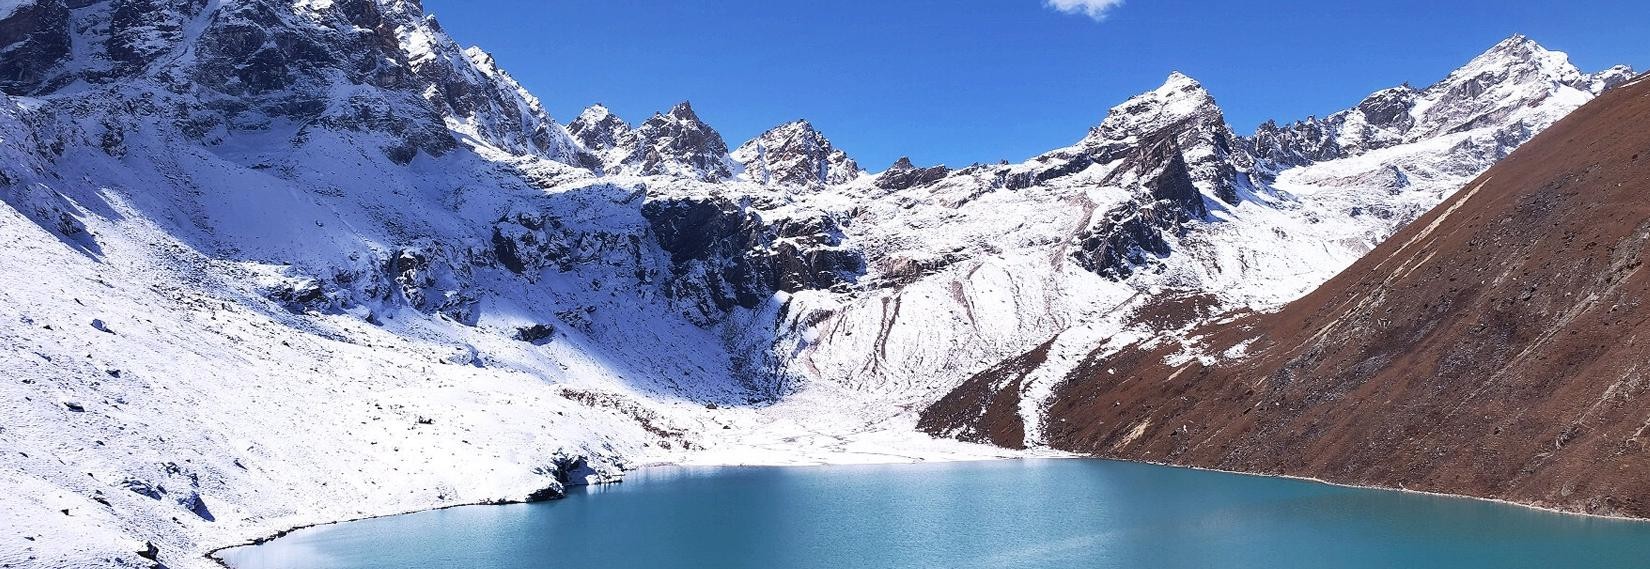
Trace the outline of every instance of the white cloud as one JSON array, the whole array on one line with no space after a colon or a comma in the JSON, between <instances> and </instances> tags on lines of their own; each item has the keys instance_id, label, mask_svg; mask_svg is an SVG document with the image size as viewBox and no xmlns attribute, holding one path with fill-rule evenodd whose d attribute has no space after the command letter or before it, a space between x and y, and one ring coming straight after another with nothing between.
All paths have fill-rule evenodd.
<instances>
[{"instance_id":1,"label":"white cloud","mask_svg":"<svg viewBox=\"0 0 1650 569\"><path fill-rule=\"evenodd\" d=\"M1102 21L1110 10L1123 4L1125 0L1044 0L1045 6L1069 14L1079 14L1087 16L1096 21Z\"/></svg>"}]
</instances>

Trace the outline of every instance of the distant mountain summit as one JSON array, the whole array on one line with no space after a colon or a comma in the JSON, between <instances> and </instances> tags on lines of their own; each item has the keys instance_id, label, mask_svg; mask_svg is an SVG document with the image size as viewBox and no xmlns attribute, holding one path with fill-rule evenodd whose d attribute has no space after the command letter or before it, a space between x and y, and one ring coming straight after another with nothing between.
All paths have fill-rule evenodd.
<instances>
[{"instance_id":1,"label":"distant mountain summit","mask_svg":"<svg viewBox=\"0 0 1650 569\"><path fill-rule=\"evenodd\" d=\"M1419 91L1406 85L1376 92L1352 108L1322 119L1310 118L1282 127L1273 121L1263 125L1253 140L1253 151L1274 168L1297 166L1310 162L1354 156L1374 150L1489 126L1501 126L1508 141L1523 140L1539 124L1552 120L1538 112L1550 97L1581 102L1629 79L1634 72L1622 65L1590 75L1576 69L1563 53L1549 51L1521 34L1504 40L1437 83Z\"/></svg>"},{"instance_id":2,"label":"distant mountain summit","mask_svg":"<svg viewBox=\"0 0 1650 569\"><path fill-rule=\"evenodd\" d=\"M699 119L688 102L683 101L665 113L657 113L635 129L599 104L588 108L569 126L569 132L594 152L604 157L604 171L610 174L625 174L645 176L664 176L713 182L732 178L736 167L720 134Z\"/></svg>"},{"instance_id":3,"label":"distant mountain summit","mask_svg":"<svg viewBox=\"0 0 1650 569\"><path fill-rule=\"evenodd\" d=\"M771 129L742 145L732 153L733 160L743 165L745 178L761 183L801 186L816 186L841 184L852 181L862 173L858 164L843 151L838 149L806 120L797 120Z\"/></svg>"}]
</instances>

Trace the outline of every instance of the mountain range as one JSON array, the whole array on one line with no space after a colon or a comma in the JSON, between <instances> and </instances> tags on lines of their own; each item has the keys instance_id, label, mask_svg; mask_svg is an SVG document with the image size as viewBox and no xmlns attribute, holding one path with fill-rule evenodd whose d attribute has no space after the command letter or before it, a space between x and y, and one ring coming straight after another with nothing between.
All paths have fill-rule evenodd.
<instances>
[{"instance_id":1,"label":"mountain range","mask_svg":"<svg viewBox=\"0 0 1650 569\"><path fill-rule=\"evenodd\" d=\"M1269 464L1168 456L1164 421L1141 427L1139 451L1072 423L1108 419L1090 401L1112 359L1138 352L1141 367L1160 360L1210 365L1264 346L1214 342L1314 290L1394 235L1566 115L1633 78L1625 66L1588 74L1524 36L1509 37L1431 86L1386 88L1345 111L1236 134L1205 87L1182 73L1114 107L1073 144L1021 161L951 167L901 161L868 171L804 119L786 123L733 148L685 102L633 124L597 104L563 125L482 49L460 47L415 0L0 0L0 263L13 285L0 288L0 351L10 372L0 389L1 520L0 565L207 567L205 552L297 526L455 504L557 497L566 485L612 480L636 465L854 462L1018 455L995 447L1069 450L1267 471L1318 472ZM1428 487L1493 494L1448 480Z\"/></svg>"}]
</instances>

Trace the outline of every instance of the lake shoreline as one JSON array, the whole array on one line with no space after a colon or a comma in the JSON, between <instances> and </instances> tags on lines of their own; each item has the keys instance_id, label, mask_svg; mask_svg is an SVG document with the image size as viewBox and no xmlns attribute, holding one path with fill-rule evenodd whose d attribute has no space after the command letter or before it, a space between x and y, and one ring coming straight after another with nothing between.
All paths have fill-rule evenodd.
<instances>
[{"instance_id":1,"label":"lake shoreline","mask_svg":"<svg viewBox=\"0 0 1650 569\"><path fill-rule=\"evenodd\" d=\"M259 546L302 530L361 521L474 506L501 506L561 500L566 498L566 490L571 488L614 485L623 483L625 477L619 476L596 483L566 487L561 496L547 500L497 499L476 501L430 506L386 513L308 523L249 538L227 545L214 547L203 553L203 557L221 568L235 569L217 554L236 548ZM747 467L754 468L799 468L868 465L975 462L1034 459L1094 458L1081 455L1051 452L1040 454L1002 449L1006 452L1017 452L1018 456L990 456L984 455L959 458L940 458L926 457L913 460L881 462L820 462L798 463L783 462L765 463L694 463L690 461L674 462L657 462L638 465L627 472L633 472L647 469L708 467L717 468Z\"/></svg>"},{"instance_id":2,"label":"lake shoreline","mask_svg":"<svg viewBox=\"0 0 1650 569\"><path fill-rule=\"evenodd\" d=\"M1336 482L1308 476L1248 472L1144 460L1136 460L1091 456L1081 456L1086 458L1184 469L1256 477L1303 481L1344 488L1393 492L1462 500L1494 503L1543 512L1590 518L1641 523L1650 523L1650 517L1640 517L1582 512L1498 498L1404 488Z\"/></svg>"},{"instance_id":3,"label":"lake shoreline","mask_svg":"<svg viewBox=\"0 0 1650 569\"><path fill-rule=\"evenodd\" d=\"M903 464L1016 461L1037 460L1090 460L1143 465L1244 476L1256 478L1289 480L1343 488L1399 493L1457 500L1498 504L1533 511L1585 518L1638 523L1650 523L1650 518L1580 512L1503 499L1441 492L1335 482L1307 476L1247 472L1143 460L1131 460L1075 454L1054 454L1050 453L1010 457L983 457L964 459L909 462L870 463L742 464L703 464L670 462L641 465L631 471L670 468L778 468L782 469L857 466L883 466ZM533 503L527 500L489 500L454 504L301 525L238 543L214 548L203 554L207 559L224 569L237 569L218 555L222 552L236 548L260 546L302 530L361 521L473 506L497 506ZM605 486L624 483L623 477L584 486ZM546 501L565 500L568 494L564 491L561 496Z\"/></svg>"}]
</instances>

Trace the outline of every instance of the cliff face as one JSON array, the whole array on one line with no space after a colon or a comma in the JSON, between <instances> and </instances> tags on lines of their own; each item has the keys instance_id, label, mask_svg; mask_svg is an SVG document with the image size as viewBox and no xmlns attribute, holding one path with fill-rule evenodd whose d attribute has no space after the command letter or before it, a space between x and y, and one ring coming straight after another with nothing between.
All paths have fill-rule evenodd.
<instances>
[{"instance_id":1,"label":"cliff face","mask_svg":"<svg viewBox=\"0 0 1650 569\"><path fill-rule=\"evenodd\" d=\"M1053 392L1044 426L1048 442L1059 448L1103 456L1253 472L1312 476L1332 481L1494 497L1582 512L1639 516L1650 514L1650 455L1645 446L1650 414L1645 362L1650 360L1650 276L1643 270L1650 225L1650 84L1640 80L1612 90L1553 126L1323 286L1275 313L1250 315L1203 326L1175 341L1162 336L1091 355ZM1015 416L988 416L986 431L1011 431Z\"/></svg>"}]
</instances>

